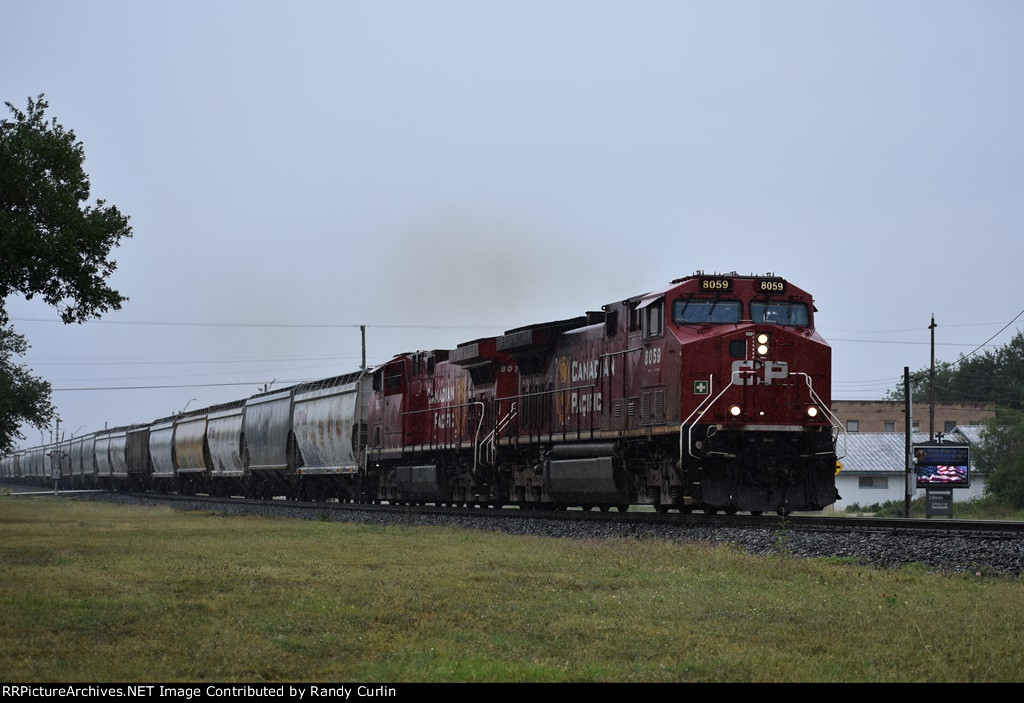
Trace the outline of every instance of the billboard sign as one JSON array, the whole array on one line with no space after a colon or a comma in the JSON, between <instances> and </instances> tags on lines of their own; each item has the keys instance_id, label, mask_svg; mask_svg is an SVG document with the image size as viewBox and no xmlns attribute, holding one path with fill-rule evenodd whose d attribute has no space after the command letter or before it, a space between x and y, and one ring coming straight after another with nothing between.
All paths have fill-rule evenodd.
<instances>
[{"instance_id":1,"label":"billboard sign","mask_svg":"<svg viewBox=\"0 0 1024 703\"><path fill-rule=\"evenodd\" d=\"M970 484L970 451L968 445L934 444L915 444L913 449L915 462L916 488L968 488Z\"/></svg>"}]
</instances>

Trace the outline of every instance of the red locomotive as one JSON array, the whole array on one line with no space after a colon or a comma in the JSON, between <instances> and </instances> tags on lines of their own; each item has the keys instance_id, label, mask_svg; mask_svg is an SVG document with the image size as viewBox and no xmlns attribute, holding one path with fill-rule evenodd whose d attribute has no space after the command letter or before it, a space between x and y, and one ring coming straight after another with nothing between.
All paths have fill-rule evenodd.
<instances>
[{"instance_id":1,"label":"red locomotive","mask_svg":"<svg viewBox=\"0 0 1024 703\"><path fill-rule=\"evenodd\" d=\"M820 510L835 501L836 438L841 429L830 411L831 349L815 330L811 295L776 276L705 275L697 273L655 292L613 303L582 317L512 329L504 335L468 342L454 350L401 354L374 371L369 409L365 472L370 499L404 502L514 504L524 508L577 506L625 509L629 504L650 504L660 511L701 509L707 512Z\"/></svg>"}]
</instances>

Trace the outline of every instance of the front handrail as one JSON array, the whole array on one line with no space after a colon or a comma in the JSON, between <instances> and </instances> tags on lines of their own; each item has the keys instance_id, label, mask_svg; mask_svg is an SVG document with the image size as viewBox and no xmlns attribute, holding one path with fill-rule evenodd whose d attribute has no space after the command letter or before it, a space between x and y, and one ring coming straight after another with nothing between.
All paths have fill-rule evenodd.
<instances>
[{"instance_id":1,"label":"front handrail","mask_svg":"<svg viewBox=\"0 0 1024 703\"><path fill-rule=\"evenodd\" d=\"M480 444L480 433L484 422L485 404L481 401L470 401L470 402L454 405L449 405L401 412L402 416L432 412L441 412L464 408L477 407L480 409L479 418L473 440L474 450L474 461L471 473L472 478L476 478L478 457L478 453L476 449Z\"/></svg>"},{"instance_id":2,"label":"front handrail","mask_svg":"<svg viewBox=\"0 0 1024 703\"><path fill-rule=\"evenodd\" d=\"M845 458L847 449L847 429L839 420L829 407L822 400L813 387L812 377L808 374L803 372L793 372L793 375L803 376L807 384L809 392L813 401L822 409L829 421L835 431L833 440L834 444L834 449L838 449L838 438L841 432L843 439L843 448L842 455L837 454L836 459L839 460Z\"/></svg>"},{"instance_id":3,"label":"front handrail","mask_svg":"<svg viewBox=\"0 0 1024 703\"><path fill-rule=\"evenodd\" d=\"M689 427L687 434L687 452L692 458L699 459L692 451L692 431L699 423L701 419L732 386L737 385L737 377L742 374L756 374L756 369L748 370L734 370L731 375L729 383L716 395L712 399L712 393L714 374L709 377L709 391L708 398L697 406L680 426L679 440L680 444L680 459L683 455L683 429Z\"/></svg>"},{"instance_id":4,"label":"front handrail","mask_svg":"<svg viewBox=\"0 0 1024 703\"><path fill-rule=\"evenodd\" d=\"M686 439L687 444L686 453L696 459L700 458L692 451L693 443L692 432L701 420L727 391L735 385L739 385L738 377L744 374L748 375L758 373L756 369L733 370L729 383L716 395L712 398L714 375L709 378L709 393L707 398L698 405L680 425L679 436L679 457L683 456L684 429L688 428ZM804 372L789 372L790 376L802 376L807 386L809 394L813 402L821 408L833 429L833 448L837 450L839 433L843 435L843 447L842 454L836 456L837 460L846 457L847 441L846 429L827 405L823 401L814 389L811 376Z\"/></svg>"},{"instance_id":5,"label":"front handrail","mask_svg":"<svg viewBox=\"0 0 1024 703\"><path fill-rule=\"evenodd\" d=\"M498 435L508 427L517 415L517 404L513 402L508 412L497 424L495 428L484 437L476 451L479 453L481 447L487 446L487 453L489 462L491 466L495 465L497 453L497 441Z\"/></svg>"},{"instance_id":6,"label":"front handrail","mask_svg":"<svg viewBox=\"0 0 1024 703\"><path fill-rule=\"evenodd\" d=\"M701 458L693 453L693 429L700 423L700 419L708 413L708 412L729 389L737 385L736 380L740 375L757 375L757 368L745 368L738 370L734 370L729 378L729 385L722 389L716 397L697 415L686 434L686 453L695 458ZM683 449L682 445L683 437L682 428L680 428L679 437L679 454L681 458L683 454ZM693 415L692 411L687 419L687 423ZM710 392L707 397L712 397ZM696 406L699 410L700 405Z\"/></svg>"}]
</instances>

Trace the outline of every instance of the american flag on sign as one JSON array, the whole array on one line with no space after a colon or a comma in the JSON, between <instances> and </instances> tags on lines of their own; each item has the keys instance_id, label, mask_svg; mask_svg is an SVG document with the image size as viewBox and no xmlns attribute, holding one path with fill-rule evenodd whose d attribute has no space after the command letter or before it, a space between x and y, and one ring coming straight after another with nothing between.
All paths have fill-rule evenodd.
<instances>
[{"instance_id":1,"label":"american flag on sign","mask_svg":"<svg viewBox=\"0 0 1024 703\"><path fill-rule=\"evenodd\" d=\"M967 466L951 466L941 465L939 466L927 466L919 468L919 479L921 482L934 483L965 483L967 479Z\"/></svg>"}]
</instances>

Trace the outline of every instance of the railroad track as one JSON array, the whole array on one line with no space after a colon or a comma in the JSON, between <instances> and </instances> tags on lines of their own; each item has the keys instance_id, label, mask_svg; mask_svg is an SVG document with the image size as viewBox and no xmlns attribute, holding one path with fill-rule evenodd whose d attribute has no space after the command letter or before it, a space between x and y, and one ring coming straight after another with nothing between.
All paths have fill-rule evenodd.
<instances>
[{"instance_id":1,"label":"railroad track","mask_svg":"<svg viewBox=\"0 0 1024 703\"><path fill-rule=\"evenodd\" d=\"M140 500L206 506L213 510L229 506L251 506L256 513L260 507L276 506L298 514L308 513L321 519L328 515L340 522L358 514L425 515L440 517L491 519L572 521L683 527L826 531L907 534L920 534L975 536L1003 536L1009 538L1024 538L1024 522L975 520L905 518L854 517L829 515L736 515L692 513L660 513L634 509L624 512L581 511L577 509L544 511L509 508L392 505L385 503L368 504L249 499L237 497L185 496L176 494L144 493L123 494L112 491L78 492L78 495L127 495ZM61 492L72 496L76 492Z\"/></svg>"},{"instance_id":2,"label":"railroad track","mask_svg":"<svg viewBox=\"0 0 1024 703\"><path fill-rule=\"evenodd\" d=\"M869 518L810 515L771 516L680 514L660 514L638 510L624 512L532 511L511 509L302 502L147 493L131 494L107 491L61 493L77 500L100 500L133 505L175 505L181 509L211 511L228 515L256 514L283 518L348 522L388 526L441 526L534 536L583 539L621 538L632 539L658 539L681 543L728 543L757 555L836 558L849 563L891 568L916 563L936 572L1016 578L1024 575L1024 523L974 520ZM21 487L17 489L41 495L47 492Z\"/></svg>"}]
</instances>

